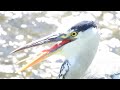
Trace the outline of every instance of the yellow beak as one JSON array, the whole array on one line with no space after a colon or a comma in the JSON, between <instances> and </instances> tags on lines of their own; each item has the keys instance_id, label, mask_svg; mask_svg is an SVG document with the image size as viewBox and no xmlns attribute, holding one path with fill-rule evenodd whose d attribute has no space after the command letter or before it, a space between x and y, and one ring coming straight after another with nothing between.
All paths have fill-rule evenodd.
<instances>
[{"instance_id":1,"label":"yellow beak","mask_svg":"<svg viewBox=\"0 0 120 90\"><path fill-rule=\"evenodd\" d=\"M69 39L65 39L60 42L61 43L56 44L49 49L45 50L42 51L39 56L38 56L33 60L26 65L21 68L21 69L16 72L17 73L21 72L32 66L33 66L39 63L47 58L52 55L56 53L59 53L61 49L60 48L64 45L72 41ZM18 48L17 50L19 50ZM21 50L21 49L20 48L20 50ZM16 51L15 50L15 52L16 52Z\"/></svg>"}]
</instances>

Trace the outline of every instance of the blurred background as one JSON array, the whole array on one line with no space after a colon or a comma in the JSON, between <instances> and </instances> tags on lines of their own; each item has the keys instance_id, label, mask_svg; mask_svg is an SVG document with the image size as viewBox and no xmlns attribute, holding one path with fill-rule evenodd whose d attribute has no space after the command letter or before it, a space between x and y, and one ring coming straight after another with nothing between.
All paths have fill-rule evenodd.
<instances>
[{"instance_id":1,"label":"blurred background","mask_svg":"<svg viewBox=\"0 0 120 90\"><path fill-rule=\"evenodd\" d=\"M38 39L57 31L62 31L67 30L73 25L81 21L86 20L93 21L97 22L98 26L99 29L100 27L100 34L101 36L99 50L105 51L103 56L103 52L101 57L106 56L107 58L111 58L106 60L108 60L112 59L114 61L110 62L113 64L115 59L116 61L115 65L119 67L117 67L118 72L120 69L120 56L119 58L120 52L120 11L0 11L0 78L3 79L44 79L53 79L57 77L60 67L63 61L59 56L55 55L51 57L39 64L33 67L29 68L23 72L21 73L15 73L15 71L19 69L26 64L26 63L31 61L34 57L40 53L40 51L51 46L51 45L52 44L39 46L21 51L17 52L13 54L10 54L10 52L19 47L25 45L25 44ZM27 60L19 64L15 64L21 60ZM107 53L105 52L109 52L113 53L108 56L106 55ZM110 61L106 61L104 64L108 67L107 63ZM112 68L113 70L114 72L114 68ZM101 60L105 60L105 57L104 59Z\"/></svg>"}]
</instances>

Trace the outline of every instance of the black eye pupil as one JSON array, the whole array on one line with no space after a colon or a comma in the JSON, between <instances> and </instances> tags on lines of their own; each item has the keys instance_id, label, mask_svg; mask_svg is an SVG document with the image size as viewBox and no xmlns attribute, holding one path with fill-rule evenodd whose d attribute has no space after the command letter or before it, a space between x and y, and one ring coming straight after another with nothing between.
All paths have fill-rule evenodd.
<instances>
[{"instance_id":1,"label":"black eye pupil","mask_svg":"<svg viewBox=\"0 0 120 90\"><path fill-rule=\"evenodd\" d=\"M71 36L77 36L77 32L73 32L72 31Z\"/></svg>"},{"instance_id":2,"label":"black eye pupil","mask_svg":"<svg viewBox=\"0 0 120 90\"><path fill-rule=\"evenodd\" d=\"M73 33L73 35L76 35L76 33Z\"/></svg>"}]
</instances>

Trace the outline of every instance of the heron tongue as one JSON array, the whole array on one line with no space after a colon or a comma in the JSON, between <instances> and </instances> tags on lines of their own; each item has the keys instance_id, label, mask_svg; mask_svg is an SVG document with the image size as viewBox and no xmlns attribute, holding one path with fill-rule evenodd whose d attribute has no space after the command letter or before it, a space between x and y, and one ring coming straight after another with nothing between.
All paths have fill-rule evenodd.
<instances>
[{"instance_id":1,"label":"heron tongue","mask_svg":"<svg viewBox=\"0 0 120 90\"><path fill-rule=\"evenodd\" d=\"M64 40L57 44L56 44L49 49L44 50L41 52L52 52L58 49L64 45L72 41L69 39L64 39Z\"/></svg>"}]
</instances>

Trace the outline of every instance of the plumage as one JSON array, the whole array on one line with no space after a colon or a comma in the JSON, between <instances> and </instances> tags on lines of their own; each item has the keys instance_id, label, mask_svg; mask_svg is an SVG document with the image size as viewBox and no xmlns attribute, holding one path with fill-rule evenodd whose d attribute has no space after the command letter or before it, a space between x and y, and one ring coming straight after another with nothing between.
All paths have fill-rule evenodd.
<instances>
[{"instance_id":1,"label":"plumage","mask_svg":"<svg viewBox=\"0 0 120 90\"><path fill-rule=\"evenodd\" d=\"M67 60L65 60L60 69L60 72L58 76L59 79L65 79L66 76L69 71L70 65L69 61Z\"/></svg>"},{"instance_id":2,"label":"plumage","mask_svg":"<svg viewBox=\"0 0 120 90\"><path fill-rule=\"evenodd\" d=\"M62 51L61 51L63 56L65 56L65 57L69 62L71 64L70 69L68 73L65 78L71 79L75 79L75 78L77 79L81 77L79 76L82 76L85 72L91 63L96 53L98 47L99 41L99 36L96 29L95 28L91 28L85 32L80 32L79 35L78 35L76 40L65 45L62 49ZM80 33L85 33L84 35Z\"/></svg>"}]
</instances>

